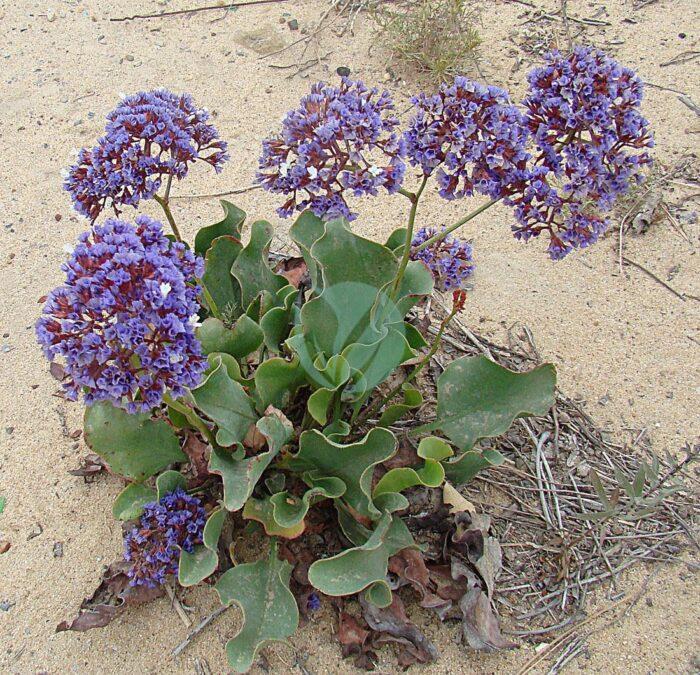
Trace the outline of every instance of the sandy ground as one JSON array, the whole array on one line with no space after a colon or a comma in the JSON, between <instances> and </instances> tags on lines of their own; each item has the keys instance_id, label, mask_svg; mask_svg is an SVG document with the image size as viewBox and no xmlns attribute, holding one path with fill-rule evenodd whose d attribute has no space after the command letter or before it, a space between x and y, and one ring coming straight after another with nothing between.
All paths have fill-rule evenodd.
<instances>
[{"instance_id":1,"label":"sandy ground","mask_svg":"<svg viewBox=\"0 0 700 675\"><path fill-rule=\"evenodd\" d=\"M109 511L120 482L103 478L92 484L66 474L86 451L82 442L69 437L80 426L81 408L51 396L57 388L33 339L33 324L39 312L38 298L61 280L62 248L87 226L73 214L59 175L74 148L93 143L119 93L160 86L193 92L198 102L216 112L216 124L231 146L232 161L220 177L197 167L176 195L216 192L250 184L261 139L308 88L310 80L267 66L293 63L299 52L289 51L262 62L253 48L269 51L300 37L279 21L282 11L291 11L304 27L324 10L320 3L276 5L173 19L110 24L108 17L163 9L163 2L137 0L42 2L0 1L0 71L3 111L0 121L0 189L2 208L0 235L0 374L0 492L8 501L0 521L0 539L10 540L12 548L0 557L0 670L15 673L62 673L193 672L195 657L206 657L213 672L224 672L223 644L239 622L235 610L224 615L176 660L168 654L187 632L165 599L128 615L107 628L85 634L53 634L57 622L70 616L99 579L102 566L120 553L120 532ZM628 428L647 428L657 451L674 450L698 434L700 306L695 300L682 301L634 268L617 269L615 236L556 265L544 256L544 241L524 246L509 236L507 211L495 209L470 224L479 267L467 317L477 329L503 341L507 327L519 321L531 327L542 355L557 364L562 388L587 400L589 411L618 437L629 439ZM680 566L666 569L651 582L648 596L622 621L597 633L570 669L591 672L689 672L698 671L700 602L696 575ZM698 49L698 4L690 0L660 0L636 11L630 2L610 1L602 17L612 25L588 35L639 71L645 80L678 89L700 102L697 62L662 68L658 65L687 49ZM664 221L644 235L626 240L626 254L663 278L677 265L672 284L681 291L700 297L697 250L700 226L686 224L692 246ZM523 5L487 2L484 9L485 76L520 93L528 62L512 72L517 49L506 37L521 30ZM645 107L656 131L658 160L670 166L689 152L698 152L698 117L670 92L649 87ZM385 81L388 56L378 45L368 55L372 31L360 16L354 38L323 37L320 54L332 51L327 60L306 72L313 79L325 77L343 64L370 83ZM515 672L535 653L531 645L496 657L468 653L454 643L458 630L431 622L424 628L444 655L428 672ZM311 672L350 672L331 636L334 622L328 611L292 639ZM363 202L357 227L369 236L382 238L406 218L405 204L400 199ZM186 234L220 216L216 200L178 200L176 214ZM430 194L418 215L427 225L454 221L467 205L443 202ZM234 198L250 215L271 218L283 235L287 224L273 218L275 201L257 190ZM216 606L214 591L201 589L184 594L197 620ZM290 647L276 646L266 650L273 672L285 672L295 657ZM571 16L593 16L601 2L569 1ZM640 568L626 579L626 588L634 589L649 572ZM394 83L401 108L414 82ZM173 0L168 10L204 4ZM383 672L395 669L389 653L384 653ZM607 602L601 592L591 610ZM677 185L667 196L687 194Z\"/></svg>"}]
</instances>

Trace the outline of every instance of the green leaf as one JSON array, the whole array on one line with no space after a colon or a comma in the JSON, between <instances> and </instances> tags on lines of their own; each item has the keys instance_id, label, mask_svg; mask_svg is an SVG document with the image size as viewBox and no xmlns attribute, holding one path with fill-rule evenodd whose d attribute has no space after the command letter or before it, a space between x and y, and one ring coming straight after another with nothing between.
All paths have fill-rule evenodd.
<instances>
[{"instance_id":1,"label":"green leaf","mask_svg":"<svg viewBox=\"0 0 700 675\"><path fill-rule=\"evenodd\" d=\"M241 289L242 306L247 308L263 291L267 291L274 295L283 287L287 285L286 279L272 271L268 262L269 248L273 233L273 227L267 221L256 221L251 227L251 238L248 244L240 253L231 267L231 273L237 279Z\"/></svg>"},{"instance_id":2,"label":"green leaf","mask_svg":"<svg viewBox=\"0 0 700 675\"><path fill-rule=\"evenodd\" d=\"M219 319L211 317L206 319L196 331L197 337L201 343L205 354L220 352L226 353L238 359L244 358L259 348L263 342L263 332L258 324L246 315L242 314L230 329Z\"/></svg>"},{"instance_id":3,"label":"green leaf","mask_svg":"<svg viewBox=\"0 0 700 675\"><path fill-rule=\"evenodd\" d=\"M321 378L329 384L317 390L310 396L307 402L308 411L316 422L321 425L325 425L327 421L327 416L328 408L332 401L337 391L349 380L351 373L351 367L343 356L339 355L333 355L322 369L317 367L317 372Z\"/></svg>"},{"instance_id":4,"label":"green leaf","mask_svg":"<svg viewBox=\"0 0 700 675\"><path fill-rule=\"evenodd\" d=\"M398 249L402 249L405 243L407 230L405 227L401 227L394 230L386 241L385 246L391 250L396 254Z\"/></svg>"},{"instance_id":5,"label":"green leaf","mask_svg":"<svg viewBox=\"0 0 700 675\"><path fill-rule=\"evenodd\" d=\"M276 546L272 545L268 560L251 563L240 564L224 573L215 586L223 605L238 604L243 612L243 627L235 637L229 640L226 646L229 666L237 672L244 673L251 667L258 651L262 646L271 641L283 641L295 632L298 624L298 610L297 603L289 588L289 581L292 569L290 563L277 559Z\"/></svg>"},{"instance_id":6,"label":"green leaf","mask_svg":"<svg viewBox=\"0 0 700 675\"><path fill-rule=\"evenodd\" d=\"M222 508L218 508L210 513L203 531L203 544L196 545L192 553L182 550L179 558L178 581L181 586L187 587L196 585L211 575L218 566L218 543L226 516L226 511Z\"/></svg>"},{"instance_id":7,"label":"green leaf","mask_svg":"<svg viewBox=\"0 0 700 675\"><path fill-rule=\"evenodd\" d=\"M500 435L506 431L516 417L524 415L544 415L553 406L556 376L554 367L550 364L545 364L527 373L517 373L502 367L483 356L460 358L449 364L438 380L438 403L436 421L420 429L441 429L455 445L464 450L471 449L478 439Z\"/></svg>"},{"instance_id":8,"label":"green leaf","mask_svg":"<svg viewBox=\"0 0 700 675\"><path fill-rule=\"evenodd\" d=\"M216 435L217 443L226 447L242 442L246 435L250 426L258 419L251 401L240 384L231 378L221 357L217 357L218 364L199 387L192 389L191 393L196 405L200 410L217 424L218 428Z\"/></svg>"},{"instance_id":9,"label":"green leaf","mask_svg":"<svg viewBox=\"0 0 700 675\"><path fill-rule=\"evenodd\" d=\"M159 475L156 480L157 498L159 500L179 488L185 490L187 486L187 480L179 471L170 470Z\"/></svg>"},{"instance_id":10,"label":"green leaf","mask_svg":"<svg viewBox=\"0 0 700 675\"><path fill-rule=\"evenodd\" d=\"M272 537L280 537L288 539L293 539L298 537L305 531L305 523L301 521L287 527L280 525L274 518L274 508L269 496L259 500L251 496L246 502L242 514L244 519L253 520L262 524L266 535Z\"/></svg>"},{"instance_id":11,"label":"green leaf","mask_svg":"<svg viewBox=\"0 0 700 675\"><path fill-rule=\"evenodd\" d=\"M312 291L317 293L321 290L322 282L316 261L311 254L311 249L314 243L324 234L325 228L324 221L308 209L301 214L290 228L289 233L290 237L298 247L307 265L312 285Z\"/></svg>"},{"instance_id":12,"label":"green leaf","mask_svg":"<svg viewBox=\"0 0 700 675\"><path fill-rule=\"evenodd\" d=\"M306 431L300 436L299 451L289 462L289 467L294 470L308 472L307 476L313 481L333 477L341 479L347 485L343 498L358 514L377 520L382 515L372 502L371 493L372 478L375 466L393 456L396 451L396 439L390 431L375 427L363 439L355 443L345 445L333 442L317 430Z\"/></svg>"},{"instance_id":13,"label":"green leaf","mask_svg":"<svg viewBox=\"0 0 700 675\"><path fill-rule=\"evenodd\" d=\"M395 516L384 514L369 538L363 545L342 552L336 556L316 561L310 566L308 575L310 583L321 592L331 596L342 596L355 594L374 584L385 585L384 591L374 590L373 594L374 598L386 597L386 592L389 588L386 579L389 558L401 550L415 546L412 536L401 519Z\"/></svg>"},{"instance_id":14,"label":"green leaf","mask_svg":"<svg viewBox=\"0 0 700 675\"><path fill-rule=\"evenodd\" d=\"M238 283L231 273L231 267L242 250L242 243L237 239L230 236L223 236L214 240L206 255L205 266L205 271L202 277L202 284L206 290L205 299L208 305L212 304L209 299L213 300L215 306L209 307L211 313L219 314L225 311L232 315L241 313L241 290Z\"/></svg>"},{"instance_id":15,"label":"green leaf","mask_svg":"<svg viewBox=\"0 0 700 675\"><path fill-rule=\"evenodd\" d=\"M107 402L98 402L86 409L84 419L85 439L90 448L106 462L115 473L140 481L160 471L172 463L188 461L180 447L178 439L171 427L164 420L152 420L149 413L129 414Z\"/></svg>"},{"instance_id":16,"label":"green leaf","mask_svg":"<svg viewBox=\"0 0 700 675\"><path fill-rule=\"evenodd\" d=\"M212 225L201 228L195 236L195 252L199 255L203 256L211 246L213 241L221 236L228 235L232 236L239 240L241 239L241 228L246 217L246 213L231 203L225 200L219 200L225 214L224 219Z\"/></svg>"},{"instance_id":17,"label":"green leaf","mask_svg":"<svg viewBox=\"0 0 700 675\"><path fill-rule=\"evenodd\" d=\"M387 493L399 493L407 488L419 485L435 488L442 484L445 476L445 472L440 462L453 454L452 448L444 441L436 437L426 437L421 440L417 452L418 456L425 460L423 467L416 469L408 467L395 468L388 471L375 486L373 493L374 498Z\"/></svg>"},{"instance_id":18,"label":"green leaf","mask_svg":"<svg viewBox=\"0 0 700 675\"><path fill-rule=\"evenodd\" d=\"M336 499L344 494L346 487L343 481L338 478L328 477L330 478L309 479L313 486L300 498L286 491L277 493L270 498L274 511L273 515L276 522L284 527L291 527L303 521L311 505L316 502L327 498Z\"/></svg>"},{"instance_id":19,"label":"green leaf","mask_svg":"<svg viewBox=\"0 0 700 675\"><path fill-rule=\"evenodd\" d=\"M260 320L260 327L263 331L265 344L268 349L272 352L279 352L281 343L288 337L292 325L293 317L293 306L297 293L296 289L292 286L287 285L278 291L277 296L277 301L279 305L271 308L263 314Z\"/></svg>"},{"instance_id":20,"label":"green leaf","mask_svg":"<svg viewBox=\"0 0 700 675\"><path fill-rule=\"evenodd\" d=\"M326 223L324 234L312 245L311 254L321 266L324 286L324 290L339 283L360 281L369 286L380 289L393 279L398 266L396 257L388 248L370 239L364 238L352 232L346 220L337 219Z\"/></svg>"},{"instance_id":21,"label":"green leaf","mask_svg":"<svg viewBox=\"0 0 700 675\"><path fill-rule=\"evenodd\" d=\"M138 517L143 513L144 507L147 503L155 501L157 498L156 491L140 482L133 482L126 486L117 497L112 508L112 512L115 519L124 521L131 520Z\"/></svg>"},{"instance_id":22,"label":"green leaf","mask_svg":"<svg viewBox=\"0 0 700 675\"><path fill-rule=\"evenodd\" d=\"M210 457L209 468L210 472L221 475L224 489L224 506L230 511L237 511L243 507L263 473L293 434L293 428L291 424L286 418L282 419L274 414L262 418L257 422L256 427L267 439L268 451L248 457L242 457L220 448L214 448Z\"/></svg>"},{"instance_id":23,"label":"green leaf","mask_svg":"<svg viewBox=\"0 0 700 675\"><path fill-rule=\"evenodd\" d=\"M7 501L6 497L2 496L0 496L0 515L3 513L6 505Z\"/></svg>"},{"instance_id":24,"label":"green leaf","mask_svg":"<svg viewBox=\"0 0 700 675\"><path fill-rule=\"evenodd\" d=\"M447 478L452 482L459 485L467 483L471 480L482 470L494 466L499 466L506 460L501 453L495 450L486 450L482 452L484 453L471 450L464 453L457 457L453 460L444 462L443 465Z\"/></svg>"},{"instance_id":25,"label":"green leaf","mask_svg":"<svg viewBox=\"0 0 700 675\"><path fill-rule=\"evenodd\" d=\"M423 397L420 391L409 384L403 384L402 389L404 398L403 403L390 405L386 407L379 420L376 426L383 427L389 427L412 410L418 409L423 403Z\"/></svg>"},{"instance_id":26,"label":"green leaf","mask_svg":"<svg viewBox=\"0 0 700 675\"><path fill-rule=\"evenodd\" d=\"M280 409L285 406L289 398L295 394L298 388L304 384L306 380L304 371L300 366L299 360L297 356L291 361L276 357L265 361L257 368L254 377L256 393L263 410L271 405Z\"/></svg>"}]
</instances>

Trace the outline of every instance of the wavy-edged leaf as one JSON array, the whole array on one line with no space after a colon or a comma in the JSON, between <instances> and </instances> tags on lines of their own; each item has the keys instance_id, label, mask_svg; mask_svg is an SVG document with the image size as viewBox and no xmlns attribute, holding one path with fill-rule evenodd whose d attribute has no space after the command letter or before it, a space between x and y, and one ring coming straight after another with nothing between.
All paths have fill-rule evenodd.
<instances>
[{"instance_id":1,"label":"wavy-edged leaf","mask_svg":"<svg viewBox=\"0 0 700 675\"><path fill-rule=\"evenodd\" d=\"M286 403L306 381L304 370L301 367L297 356L291 362L279 357L274 357L263 362L257 369L254 376L256 394L263 409L271 406L282 409Z\"/></svg>"},{"instance_id":2,"label":"wavy-edged leaf","mask_svg":"<svg viewBox=\"0 0 700 675\"><path fill-rule=\"evenodd\" d=\"M157 477L156 482L157 499L161 500L167 495L179 488L185 490L187 486L187 480L180 472L172 470L164 472Z\"/></svg>"},{"instance_id":3,"label":"wavy-edged leaf","mask_svg":"<svg viewBox=\"0 0 700 675\"><path fill-rule=\"evenodd\" d=\"M275 545L272 545L268 559L250 563L240 564L224 573L215 586L223 605L238 604L243 612L243 625L239 633L227 642L226 649L229 664L236 672L243 673L250 668L259 649L270 641L283 641L295 632L298 624L298 610L297 603L289 588L289 583L292 567L287 561L278 559Z\"/></svg>"},{"instance_id":4,"label":"wavy-edged leaf","mask_svg":"<svg viewBox=\"0 0 700 675\"><path fill-rule=\"evenodd\" d=\"M172 463L187 461L187 457L180 448L179 441L172 428L164 420L152 420L149 413L130 414L108 402L97 402L85 410L84 427L85 439L90 448L103 459L115 473L140 481L156 473Z\"/></svg>"},{"instance_id":5,"label":"wavy-edged leaf","mask_svg":"<svg viewBox=\"0 0 700 675\"><path fill-rule=\"evenodd\" d=\"M342 355L333 355L323 368L316 364L316 370L321 378L328 384L312 393L307 402L308 411L316 422L321 425L326 425L328 408L337 392L350 378L352 372L349 363Z\"/></svg>"},{"instance_id":6,"label":"wavy-edged leaf","mask_svg":"<svg viewBox=\"0 0 700 675\"><path fill-rule=\"evenodd\" d=\"M212 317L206 319L196 331L197 337L201 343L205 354L216 353L226 353L238 359L242 359L256 350L262 345L264 336L263 331L259 325L244 313L235 322L230 329L220 319Z\"/></svg>"},{"instance_id":7,"label":"wavy-edged leaf","mask_svg":"<svg viewBox=\"0 0 700 675\"><path fill-rule=\"evenodd\" d=\"M409 467L392 468L379 481L372 492L374 498L387 493L398 493L410 487L421 485L434 488L442 484L445 477L445 472L440 462L453 454L452 448L444 441L436 437L421 438L417 452L418 456L424 460L424 466L416 469Z\"/></svg>"},{"instance_id":8,"label":"wavy-edged leaf","mask_svg":"<svg viewBox=\"0 0 700 675\"><path fill-rule=\"evenodd\" d=\"M545 415L554 403L556 376L554 365L545 364L525 373L517 373L504 368L483 356L459 358L449 364L438 380L438 403L436 421L423 429L441 429L455 445L464 450L470 450L478 439L500 435L506 431L516 417L524 415Z\"/></svg>"},{"instance_id":9,"label":"wavy-edged leaf","mask_svg":"<svg viewBox=\"0 0 700 675\"><path fill-rule=\"evenodd\" d=\"M300 436L299 451L289 462L290 469L307 472L309 477L314 481L324 478L333 477L341 479L346 484L346 491L343 496L344 501L358 514L377 520L382 514L372 501L371 492L372 478L375 466L393 456L396 451L396 440L393 434L386 429L374 428L358 442L345 445L333 442L317 430L306 431Z\"/></svg>"},{"instance_id":10,"label":"wavy-edged leaf","mask_svg":"<svg viewBox=\"0 0 700 675\"><path fill-rule=\"evenodd\" d=\"M205 301L209 307L211 314L219 314L225 310L231 313L239 314L241 310L241 290L237 280L231 275L231 267L242 250L242 245L239 239L231 236L221 236L213 241L206 254L205 271L202 277L202 284L205 290Z\"/></svg>"},{"instance_id":11,"label":"wavy-edged leaf","mask_svg":"<svg viewBox=\"0 0 700 675\"><path fill-rule=\"evenodd\" d=\"M415 546L412 536L401 519L389 514L384 514L366 542L360 546L342 552L332 557L316 561L309 567L309 581L316 588L327 595L336 596L352 595L376 584L373 593L373 598L379 601L381 597L391 600L389 589L386 579L389 558L400 550ZM379 586L386 587L380 590Z\"/></svg>"},{"instance_id":12,"label":"wavy-edged leaf","mask_svg":"<svg viewBox=\"0 0 700 675\"><path fill-rule=\"evenodd\" d=\"M253 407L252 401L245 392L241 384L231 378L222 357L218 356L215 360L219 362L208 375L200 386L190 391L197 407L206 415L217 424L216 440L218 444L227 447L243 441L250 426L257 421L258 417Z\"/></svg>"},{"instance_id":13,"label":"wavy-edged leaf","mask_svg":"<svg viewBox=\"0 0 700 675\"><path fill-rule=\"evenodd\" d=\"M237 280L241 288L241 296L242 306L247 308L263 291L267 291L274 295L282 288L287 285L286 279L274 273L270 267L268 261L269 248L273 233L272 225L265 221L256 221L251 228L251 237L249 242L237 257L231 268L231 273Z\"/></svg>"},{"instance_id":14,"label":"wavy-edged leaf","mask_svg":"<svg viewBox=\"0 0 700 675\"><path fill-rule=\"evenodd\" d=\"M500 465L506 460L501 453L492 449L488 449L481 452L470 450L458 456L453 460L443 462L443 466L448 479L457 484L463 484L472 480L481 470Z\"/></svg>"},{"instance_id":15,"label":"wavy-edged leaf","mask_svg":"<svg viewBox=\"0 0 700 675\"><path fill-rule=\"evenodd\" d=\"M273 412L260 419L256 425L257 430L266 438L268 451L248 457L241 456L242 453L233 453L220 448L214 448L211 455L209 466L210 472L221 475L224 491L223 503L228 511L236 511L242 508L252 493L255 486L265 470L292 436L293 428L290 422L282 415Z\"/></svg>"},{"instance_id":16,"label":"wavy-edged leaf","mask_svg":"<svg viewBox=\"0 0 700 675\"><path fill-rule=\"evenodd\" d=\"M226 516L226 510L219 507L211 512L204 527L202 539L203 543L195 546L191 553L182 550L179 558L178 581L181 586L187 587L196 585L211 575L218 566L218 543Z\"/></svg>"},{"instance_id":17,"label":"wavy-edged leaf","mask_svg":"<svg viewBox=\"0 0 700 675\"><path fill-rule=\"evenodd\" d=\"M112 508L112 512L115 519L126 521L134 519L140 516L143 512L145 505L156 500L156 492L151 488L141 482L133 482L124 488L117 497Z\"/></svg>"},{"instance_id":18,"label":"wavy-edged leaf","mask_svg":"<svg viewBox=\"0 0 700 675\"><path fill-rule=\"evenodd\" d=\"M416 410L422 406L424 401L422 394L419 390L409 384L402 385L403 403L394 404L387 406L378 421L376 426L383 427L389 427L411 411Z\"/></svg>"},{"instance_id":19,"label":"wavy-edged leaf","mask_svg":"<svg viewBox=\"0 0 700 675\"><path fill-rule=\"evenodd\" d=\"M219 200L224 212L224 218L220 221L212 225L201 228L195 236L195 252L199 255L203 256L211 246L213 241L217 238L226 235L232 236L240 241L242 226L246 217L246 213L231 203L226 200Z\"/></svg>"},{"instance_id":20,"label":"wavy-edged leaf","mask_svg":"<svg viewBox=\"0 0 700 675\"><path fill-rule=\"evenodd\" d=\"M313 292L319 293L322 287L322 282L316 261L311 254L311 249L314 243L324 234L325 228L325 224L323 220L317 216L310 210L306 210L299 216L289 230L290 237L298 247L306 263L311 281Z\"/></svg>"},{"instance_id":21,"label":"wavy-edged leaf","mask_svg":"<svg viewBox=\"0 0 700 675\"><path fill-rule=\"evenodd\" d=\"M287 285L280 289L276 295L276 299L277 305L267 310L262 316L260 320L260 327L263 332L266 347L272 352L277 353L280 351L280 345L289 335L293 320L293 305L298 292L293 286Z\"/></svg>"}]
</instances>

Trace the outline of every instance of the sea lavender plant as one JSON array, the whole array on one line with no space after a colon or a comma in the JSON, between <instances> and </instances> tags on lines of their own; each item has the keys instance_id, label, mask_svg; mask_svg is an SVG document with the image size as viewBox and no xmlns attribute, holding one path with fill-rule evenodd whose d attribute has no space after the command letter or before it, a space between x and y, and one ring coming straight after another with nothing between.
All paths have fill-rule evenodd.
<instances>
[{"instance_id":1,"label":"sea lavender plant","mask_svg":"<svg viewBox=\"0 0 700 675\"><path fill-rule=\"evenodd\" d=\"M161 187L164 177L183 179L191 163L197 161L208 162L218 173L228 158L226 143L220 139L214 126L208 122L210 115L205 109L197 108L191 96L186 94L177 95L163 89L126 96L108 116L104 135L92 149L82 149L78 155L77 162L69 169L63 186L71 194L75 210L94 221L108 204L119 214L123 205L137 206L141 200L153 198Z\"/></svg>"},{"instance_id":2,"label":"sea lavender plant","mask_svg":"<svg viewBox=\"0 0 700 675\"><path fill-rule=\"evenodd\" d=\"M67 281L50 293L36 328L38 338L48 359L62 358L65 362L64 388L68 397L75 401L82 390L86 404L107 400L132 412L150 409L159 404L168 390L176 398L199 382L206 363L194 333L199 309L195 279L203 274L203 262L181 244L172 242L163 234L161 223L141 214L133 224L111 218L82 234L68 261L63 266Z\"/></svg>"},{"instance_id":3,"label":"sea lavender plant","mask_svg":"<svg viewBox=\"0 0 700 675\"><path fill-rule=\"evenodd\" d=\"M164 583L169 575L177 574L181 550L192 553L196 544L201 544L206 514L200 498L188 494L180 487L159 500L145 504L138 526L134 527L124 538L124 559L131 564L126 573L132 586L142 585L150 588L154 588Z\"/></svg>"},{"instance_id":4,"label":"sea lavender plant","mask_svg":"<svg viewBox=\"0 0 700 675\"><path fill-rule=\"evenodd\" d=\"M428 227L419 229L412 241L410 258L424 263L432 273L436 288L444 292L451 292L464 289L468 279L474 273L473 253L471 243L449 236L438 240L429 246L420 250L416 248L439 233L437 229Z\"/></svg>"},{"instance_id":5,"label":"sea lavender plant","mask_svg":"<svg viewBox=\"0 0 700 675\"><path fill-rule=\"evenodd\" d=\"M324 220L338 217L355 218L345 198L346 191L356 196L377 194L380 186L392 194L401 187L405 169L402 158L404 151L401 136L396 130L399 120L392 113L394 106L389 93L365 87L363 83L344 77L338 88L322 82L313 85L309 94L301 99L299 108L291 111L284 117L281 133L264 141L257 177L263 188L271 192L288 195L288 199L277 213L286 218L296 210L301 211L308 208Z\"/></svg>"},{"instance_id":6,"label":"sea lavender plant","mask_svg":"<svg viewBox=\"0 0 700 675\"><path fill-rule=\"evenodd\" d=\"M447 357L443 371L428 393L435 405L425 406L423 370L431 365L451 321L465 307L467 281L474 268L470 244L449 235L501 199L515 209L520 239L549 231L554 259L595 240L606 227L603 211L640 176L652 138L639 111L639 79L597 52L579 49L569 56L554 55L532 77L525 115L513 107L504 91L458 78L434 95L414 98L416 110L405 135L400 135L389 95L344 78L338 87L319 83L284 120L281 135L265 141L258 179L267 190L287 195L281 214L305 209L289 232L301 255L288 270L271 260L272 227L263 220L253 223L247 245L240 240L246 213L224 201L225 218L198 231L193 245L205 262L164 235L160 224L142 215L134 225L113 219L83 235L65 267L66 283L51 293L36 331L49 359L64 359L68 397L85 393L85 442L116 472L130 480L115 502L114 516L124 520L144 514L124 542L132 585L157 586L177 571L179 583L189 587L210 578L224 605L240 604L245 626L226 645L231 669L245 673L266 641L288 638L297 627L299 606L315 612L323 597L361 596L363 607L390 607L393 599L388 573L401 575L397 559L403 550L422 555L401 515L409 504L405 490L439 488L447 478L455 486L506 460L492 443L485 449L477 441L497 435L523 414L546 415L555 398L555 369L546 363L529 372L513 372L484 357ZM116 207L153 193L179 238L166 196L154 193L159 180L183 175L193 155L150 149L142 138L133 145L129 111L110 119L111 133L142 158L137 177L108 166L117 187ZM340 216L351 218L349 195L377 194L381 187L411 200L407 227L396 229L385 245L358 236ZM481 194L490 200L446 228L416 227L420 197L433 176L444 199ZM267 558L231 567L218 555L247 519L272 538ZM409 313L435 289L452 293L452 306L429 331ZM489 587L469 583L468 596L483 607L495 642L504 644L488 601ZM405 152L420 177L415 193L402 186ZM412 449L408 467L394 431L398 422L420 409L419 419L404 419L399 428ZM439 567L449 569L455 537L434 553ZM205 155L217 167L224 146L213 137L214 155ZM319 526L329 549L317 555ZM202 500L175 487L198 486ZM104 190L96 202L98 211L112 198ZM217 506L205 517L203 502ZM145 112L136 121L150 129Z\"/></svg>"}]
</instances>

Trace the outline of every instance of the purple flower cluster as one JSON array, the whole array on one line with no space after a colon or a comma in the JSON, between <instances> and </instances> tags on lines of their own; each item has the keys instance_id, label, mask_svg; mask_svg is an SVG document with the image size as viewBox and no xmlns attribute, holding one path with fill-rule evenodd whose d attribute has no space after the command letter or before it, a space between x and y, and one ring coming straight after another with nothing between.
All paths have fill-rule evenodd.
<instances>
[{"instance_id":1,"label":"purple flower cluster","mask_svg":"<svg viewBox=\"0 0 700 675\"><path fill-rule=\"evenodd\" d=\"M168 575L177 574L181 549L192 554L195 545L202 543L202 536L207 514L198 497L188 495L182 488L178 488L173 492L168 494L159 501L146 504L138 526L133 528L124 538L124 559L132 565L126 572L132 586L144 585L150 588L154 588L164 583Z\"/></svg>"},{"instance_id":2,"label":"purple flower cluster","mask_svg":"<svg viewBox=\"0 0 700 675\"><path fill-rule=\"evenodd\" d=\"M281 134L264 141L257 179L265 190L290 196L278 212L283 217L289 217L296 210L300 211L309 208L318 216L329 220L336 217L354 218L345 198L345 192L349 190L355 196L376 195L380 186L394 194L401 186L405 170L403 141L396 130L398 119L390 113L394 108L389 92L366 88L362 83L344 77L338 88L322 82L313 85L310 93L302 98L298 108L289 112L283 120Z\"/></svg>"},{"instance_id":3,"label":"purple flower cluster","mask_svg":"<svg viewBox=\"0 0 700 675\"><path fill-rule=\"evenodd\" d=\"M438 233L435 228L421 228L415 235L412 241L411 259L422 261L432 273L435 281L436 288L444 292L464 289L468 278L472 275L475 268L473 261L473 253L471 243L449 236L418 251L414 249Z\"/></svg>"},{"instance_id":4,"label":"purple flower cluster","mask_svg":"<svg viewBox=\"0 0 700 675\"><path fill-rule=\"evenodd\" d=\"M437 94L430 96L422 94L412 99L416 111L404 135L408 159L413 166L419 166L426 177L435 172L440 188L440 195L446 199L455 199L473 195L475 191L495 199L504 196L509 186L523 178L529 157L526 150L529 134L522 115L515 106L511 104L505 91L495 86L485 86L458 76L452 84L443 84Z\"/></svg>"},{"instance_id":5,"label":"purple flower cluster","mask_svg":"<svg viewBox=\"0 0 700 675\"><path fill-rule=\"evenodd\" d=\"M71 194L75 210L94 221L103 209L110 203L118 215L121 205L137 206L141 199L151 199L160 188L164 175L181 179L187 174L190 163L199 160L211 164L218 173L228 158L226 143L219 139L217 130L208 122L209 112L196 107L190 94L177 95L165 90L156 90L125 97L116 109L108 115L105 134L94 148L80 150L76 163L69 169L64 184L65 189Z\"/></svg>"},{"instance_id":6,"label":"purple flower cluster","mask_svg":"<svg viewBox=\"0 0 700 675\"><path fill-rule=\"evenodd\" d=\"M642 179L642 168L652 162L646 149L654 145L648 123L639 110L642 98L642 82L636 74L599 51L588 47L577 47L568 57L555 52L548 55L544 66L529 74L529 92L524 102L528 127L533 136L538 152L528 178L523 184L514 183L508 203L514 205L518 224L513 227L516 238L528 239L547 229L551 235L550 256L557 260L575 248L589 246L607 229L607 220L600 215L611 208L617 198Z\"/></svg>"},{"instance_id":7,"label":"purple flower cluster","mask_svg":"<svg viewBox=\"0 0 700 675\"><path fill-rule=\"evenodd\" d=\"M63 357L67 379L63 383L69 398L75 401L82 390L87 405L102 400L110 401L130 412L145 411L161 403L164 393L169 390L175 398L184 394L185 388L197 386L207 365L194 332L198 309L196 278L203 274L203 262L180 243L172 243L164 234L160 223L142 214L136 218L136 226L112 218L82 234L68 261L62 266L67 281L50 293L36 328L37 336L49 360Z\"/></svg>"}]
</instances>

